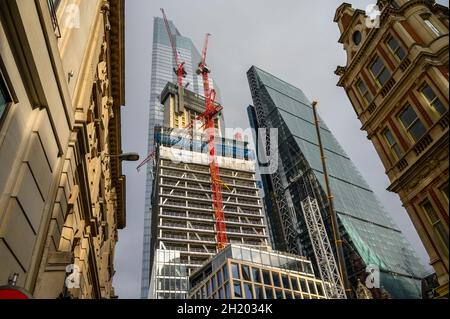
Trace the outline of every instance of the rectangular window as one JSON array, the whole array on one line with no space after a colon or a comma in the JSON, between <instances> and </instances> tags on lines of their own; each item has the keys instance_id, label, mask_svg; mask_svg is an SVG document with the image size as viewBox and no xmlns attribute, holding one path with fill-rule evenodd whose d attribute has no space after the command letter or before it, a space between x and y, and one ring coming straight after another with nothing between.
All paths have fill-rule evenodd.
<instances>
[{"instance_id":1,"label":"rectangular window","mask_svg":"<svg viewBox=\"0 0 450 319\"><path fill-rule=\"evenodd\" d=\"M281 283L279 275L279 273L273 272L272 273L273 285L277 287L281 287Z\"/></svg>"},{"instance_id":2,"label":"rectangular window","mask_svg":"<svg viewBox=\"0 0 450 319\"><path fill-rule=\"evenodd\" d=\"M255 299L264 299L262 286L258 285L255 285Z\"/></svg>"},{"instance_id":3,"label":"rectangular window","mask_svg":"<svg viewBox=\"0 0 450 319\"><path fill-rule=\"evenodd\" d=\"M241 298L243 297L242 293L241 284L240 282L235 282L234 285L234 296L237 298Z\"/></svg>"},{"instance_id":4,"label":"rectangular window","mask_svg":"<svg viewBox=\"0 0 450 319\"><path fill-rule=\"evenodd\" d=\"M369 104L372 102L373 98L370 92L364 82L360 79L359 79L356 84L359 92L365 101Z\"/></svg>"},{"instance_id":5,"label":"rectangular window","mask_svg":"<svg viewBox=\"0 0 450 319\"><path fill-rule=\"evenodd\" d=\"M387 44L390 49L397 58L401 61L406 57L406 53L404 49L402 48L397 40L397 39L392 36L390 36L387 41Z\"/></svg>"},{"instance_id":6,"label":"rectangular window","mask_svg":"<svg viewBox=\"0 0 450 319\"><path fill-rule=\"evenodd\" d=\"M280 275L282 276L282 279L283 287L287 289L290 289L289 280L288 276L284 274Z\"/></svg>"},{"instance_id":7,"label":"rectangular window","mask_svg":"<svg viewBox=\"0 0 450 319\"><path fill-rule=\"evenodd\" d=\"M405 128L414 141L417 142L420 138L424 136L426 132L426 129L414 110L411 105L407 105L401 113L400 112L399 118Z\"/></svg>"},{"instance_id":8,"label":"rectangular window","mask_svg":"<svg viewBox=\"0 0 450 319\"><path fill-rule=\"evenodd\" d=\"M447 109L438 97L433 90L428 84L424 84L421 89L421 93L425 98L430 106L441 115L447 112Z\"/></svg>"},{"instance_id":9,"label":"rectangular window","mask_svg":"<svg viewBox=\"0 0 450 319\"><path fill-rule=\"evenodd\" d=\"M0 75L0 121L6 112L6 110L8 106L12 101L7 89L6 84L3 79L1 72Z\"/></svg>"},{"instance_id":10,"label":"rectangular window","mask_svg":"<svg viewBox=\"0 0 450 319\"><path fill-rule=\"evenodd\" d=\"M275 289L276 300L277 299L284 299L283 291L280 289Z\"/></svg>"},{"instance_id":11,"label":"rectangular window","mask_svg":"<svg viewBox=\"0 0 450 319\"><path fill-rule=\"evenodd\" d=\"M253 282L257 283L261 283L261 277L260 270L257 268L252 268L252 272Z\"/></svg>"},{"instance_id":12,"label":"rectangular window","mask_svg":"<svg viewBox=\"0 0 450 319\"><path fill-rule=\"evenodd\" d=\"M243 280L250 281L251 281L250 274L250 270L249 266L245 265L241 265L242 274Z\"/></svg>"},{"instance_id":13,"label":"rectangular window","mask_svg":"<svg viewBox=\"0 0 450 319\"><path fill-rule=\"evenodd\" d=\"M424 21L425 23L431 30L436 36L440 36L441 34L441 32L439 30L433 23L429 18L424 18Z\"/></svg>"},{"instance_id":14,"label":"rectangular window","mask_svg":"<svg viewBox=\"0 0 450 319\"><path fill-rule=\"evenodd\" d=\"M244 283L245 298L248 299L253 299L252 285L248 283Z\"/></svg>"},{"instance_id":15,"label":"rectangular window","mask_svg":"<svg viewBox=\"0 0 450 319\"><path fill-rule=\"evenodd\" d=\"M266 299L274 299L273 291L271 287L266 287L265 290Z\"/></svg>"},{"instance_id":16,"label":"rectangular window","mask_svg":"<svg viewBox=\"0 0 450 319\"><path fill-rule=\"evenodd\" d=\"M380 86L384 86L391 76L390 72L384 64L384 62L378 57L376 57L370 66L370 72Z\"/></svg>"},{"instance_id":17,"label":"rectangular window","mask_svg":"<svg viewBox=\"0 0 450 319\"><path fill-rule=\"evenodd\" d=\"M421 203L421 206L434 230L434 231L438 238L439 238L446 248L448 251L449 245L449 236L448 232L442 222L431 203L427 198L426 200Z\"/></svg>"},{"instance_id":18,"label":"rectangular window","mask_svg":"<svg viewBox=\"0 0 450 319\"><path fill-rule=\"evenodd\" d=\"M239 268L237 264L232 263L231 266L232 274L232 278L235 279L240 279L239 272Z\"/></svg>"},{"instance_id":19,"label":"rectangular window","mask_svg":"<svg viewBox=\"0 0 450 319\"><path fill-rule=\"evenodd\" d=\"M296 277L290 277L291 281L292 289L298 291L299 289L298 282Z\"/></svg>"},{"instance_id":20,"label":"rectangular window","mask_svg":"<svg viewBox=\"0 0 450 319\"><path fill-rule=\"evenodd\" d=\"M268 271L264 270L263 271L263 276L264 284L269 285L271 285L270 273Z\"/></svg>"},{"instance_id":21,"label":"rectangular window","mask_svg":"<svg viewBox=\"0 0 450 319\"><path fill-rule=\"evenodd\" d=\"M390 149L392 154L394 155L396 159L398 159L402 157L402 152L400 148L393 135L389 129L386 129L383 134L388 145Z\"/></svg>"},{"instance_id":22,"label":"rectangular window","mask_svg":"<svg viewBox=\"0 0 450 319\"><path fill-rule=\"evenodd\" d=\"M440 190L442 194L447 202L448 204L449 200L449 187L448 180L445 184L440 187Z\"/></svg>"}]
</instances>

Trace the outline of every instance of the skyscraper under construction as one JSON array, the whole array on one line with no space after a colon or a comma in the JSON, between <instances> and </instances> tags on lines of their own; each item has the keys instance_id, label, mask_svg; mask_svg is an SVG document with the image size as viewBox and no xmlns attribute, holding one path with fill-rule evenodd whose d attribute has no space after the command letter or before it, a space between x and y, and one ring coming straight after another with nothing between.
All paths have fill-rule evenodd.
<instances>
[{"instance_id":1,"label":"skyscraper under construction","mask_svg":"<svg viewBox=\"0 0 450 319\"><path fill-rule=\"evenodd\" d=\"M152 65L151 76L149 114L148 125L148 153L152 152L154 145L154 127L163 125L164 108L160 101L160 96L167 82L172 82L176 83L176 74L172 71L176 64L172 52L169 36L163 18L155 17L153 29ZM183 85L196 94L203 94L202 78L195 73L195 69L201 58L200 54L190 39L182 35L172 22L168 20L168 25L176 45L176 49L181 59L185 64L186 76L183 80ZM147 165L146 188L144 220L143 256L142 267L141 292L141 298L147 298L149 283L151 246L150 248L152 203L151 198L153 179L150 165ZM214 82L210 79L214 88L218 93L217 100L220 101L220 93Z\"/></svg>"},{"instance_id":2,"label":"skyscraper under construction","mask_svg":"<svg viewBox=\"0 0 450 319\"><path fill-rule=\"evenodd\" d=\"M151 237L151 272L149 298L162 299L182 299L187 297L189 280L189 275L200 268L204 263L218 253L217 242L217 229L211 187L212 180L210 172L208 145L208 136L195 119L205 110L205 101L202 96L186 89L179 90L178 86L168 82L161 94L161 102L164 106L164 125L155 129L155 152L153 170ZM268 246L268 239L261 201L255 177L256 164L254 154L246 142L223 138L221 133L220 114L215 123L216 133L215 145L222 189L224 217L228 242L248 246ZM182 129L192 124L192 129Z\"/></svg>"},{"instance_id":3,"label":"skyscraper under construction","mask_svg":"<svg viewBox=\"0 0 450 319\"><path fill-rule=\"evenodd\" d=\"M254 105L248 108L251 124L256 128L278 128L278 149L271 149L279 155L278 170L273 174L263 174L262 179L266 195L264 199L273 243L275 249L304 254L314 260L314 254L301 209L301 202L308 196L315 196L332 239L328 209L328 201L325 192L324 177L311 104L301 90L260 69L253 66L247 73ZM372 290L374 297L389 296L396 298L420 298L420 280L424 270L402 234L377 199L372 191L323 121L320 121L320 128L329 170L331 188L333 193L338 220L343 239L346 264L351 284L355 291L359 281L365 282L367 266L379 267L380 272L380 289Z\"/></svg>"}]
</instances>

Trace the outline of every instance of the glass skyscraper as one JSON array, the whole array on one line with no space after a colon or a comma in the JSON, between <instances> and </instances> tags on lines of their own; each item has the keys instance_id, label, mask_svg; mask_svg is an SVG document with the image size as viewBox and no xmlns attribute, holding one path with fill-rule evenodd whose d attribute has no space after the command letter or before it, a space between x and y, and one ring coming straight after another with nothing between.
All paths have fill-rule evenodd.
<instances>
[{"instance_id":1,"label":"glass skyscraper","mask_svg":"<svg viewBox=\"0 0 450 319\"><path fill-rule=\"evenodd\" d=\"M373 265L380 269L380 289L374 292L397 298L420 298L420 280L424 271L416 256L400 231L375 196L373 192L323 121L319 122L330 178L330 182L344 245L344 251L349 277L352 287L356 287L359 281L364 282L367 275L365 267ZM299 253L303 253L313 261L315 258L301 209L300 202L307 196L305 189L310 188L318 201L331 240L331 228L321 160L311 104L301 90L254 66L247 73L254 106L249 106L248 111L251 124L256 127L278 128L278 148L279 160L278 173L281 177L283 193L292 216L291 223L295 229L295 244ZM279 209L278 197L274 195L273 176L261 175L265 192L265 207L270 225L272 240L275 249L286 250L294 241L286 242L286 230Z\"/></svg>"},{"instance_id":2,"label":"glass skyscraper","mask_svg":"<svg viewBox=\"0 0 450 319\"><path fill-rule=\"evenodd\" d=\"M173 56L168 33L167 32L163 18L155 17L153 29L152 64L151 75L148 133L148 152L153 151L154 145L154 127L163 125L164 108L160 101L160 95L167 83L168 82L176 83L176 76L173 69L176 65ZM173 23L169 21L170 28L175 40L177 50L180 56L180 60L184 62L187 75L183 80L183 85L195 93L203 95L203 86L202 77L197 75L195 71L201 59L201 55L189 38L182 36ZM141 298L147 298L149 286L149 280L151 268L150 262L151 219L152 204L151 200L153 177L151 168L152 164L148 164L146 172L146 189L144 221L143 257L142 266L141 289ZM220 93L212 78L210 76L210 84L217 92L217 99L220 103Z\"/></svg>"}]
</instances>

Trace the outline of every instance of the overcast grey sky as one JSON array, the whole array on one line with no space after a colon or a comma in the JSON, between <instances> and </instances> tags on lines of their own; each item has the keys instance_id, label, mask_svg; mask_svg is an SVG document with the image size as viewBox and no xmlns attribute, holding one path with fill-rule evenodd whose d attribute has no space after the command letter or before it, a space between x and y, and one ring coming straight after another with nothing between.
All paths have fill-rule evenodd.
<instances>
[{"instance_id":1,"label":"overcast grey sky","mask_svg":"<svg viewBox=\"0 0 450 319\"><path fill-rule=\"evenodd\" d=\"M333 72L337 65L345 65L345 52L338 42L339 30L333 19L335 10L343 2L339 0L226 0L126 0L126 105L122 110L122 147L124 151L137 151L144 157L147 150L147 121L150 91L151 55L154 16L160 16L160 8L164 7L168 16L183 35L191 38L200 51L205 33L210 32L212 36L208 50L208 62L214 73L215 80L220 88L225 111L226 127L249 127L245 107L252 102L245 73L253 64L300 88L310 99L317 98L319 102L319 112L322 117L412 245L424 265L428 266L428 257L397 195L386 191L389 182L379 158L364 132L343 89L336 86L337 78ZM120 298L140 298L140 287L145 184L145 170L136 171L136 164L124 162L124 172L127 176L127 227L119 233L119 241L116 249L114 286ZM363 9L376 0L352 0L353 7ZM447 6L449 1L437 1Z\"/></svg>"}]
</instances>

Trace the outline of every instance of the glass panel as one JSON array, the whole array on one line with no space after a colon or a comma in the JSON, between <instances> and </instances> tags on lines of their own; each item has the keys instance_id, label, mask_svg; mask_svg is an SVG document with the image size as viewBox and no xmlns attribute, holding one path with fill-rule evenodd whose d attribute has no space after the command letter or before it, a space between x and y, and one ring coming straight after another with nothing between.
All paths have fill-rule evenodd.
<instances>
[{"instance_id":1,"label":"glass panel","mask_svg":"<svg viewBox=\"0 0 450 319\"><path fill-rule=\"evenodd\" d=\"M262 264L266 265L270 265L270 261L269 254L265 252L261 252Z\"/></svg>"},{"instance_id":2,"label":"glass panel","mask_svg":"<svg viewBox=\"0 0 450 319\"><path fill-rule=\"evenodd\" d=\"M219 290L219 299L224 299L224 290L225 289L221 288Z\"/></svg>"},{"instance_id":3,"label":"glass panel","mask_svg":"<svg viewBox=\"0 0 450 319\"><path fill-rule=\"evenodd\" d=\"M296 300L297 299L302 299L302 298L301 294L297 293L294 294Z\"/></svg>"},{"instance_id":4,"label":"glass panel","mask_svg":"<svg viewBox=\"0 0 450 319\"><path fill-rule=\"evenodd\" d=\"M239 282L235 282L234 285L234 296L238 298L242 298L243 297L241 287L241 283Z\"/></svg>"},{"instance_id":5,"label":"glass panel","mask_svg":"<svg viewBox=\"0 0 450 319\"><path fill-rule=\"evenodd\" d=\"M308 291L305 279L301 279L300 277L299 281L300 279L300 283L302 292L308 292Z\"/></svg>"},{"instance_id":6,"label":"glass panel","mask_svg":"<svg viewBox=\"0 0 450 319\"><path fill-rule=\"evenodd\" d=\"M382 72L378 78L379 81L382 86L388 81L390 77L390 73L388 69L385 68Z\"/></svg>"},{"instance_id":7,"label":"glass panel","mask_svg":"<svg viewBox=\"0 0 450 319\"><path fill-rule=\"evenodd\" d=\"M231 266L232 274L232 278L236 279L240 279L239 273L239 269L237 264L232 263Z\"/></svg>"},{"instance_id":8,"label":"glass panel","mask_svg":"<svg viewBox=\"0 0 450 319\"><path fill-rule=\"evenodd\" d=\"M433 224L439 221L439 218L436 213L435 210L430 201L426 200L421 205L427 214L430 221Z\"/></svg>"},{"instance_id":9,"label":"glass panel","mask_svg":"<svg viewBox=\"0 0 450 319\"><path fill-rule=\"evenodd\" d=\"M252 285L248 283L244 283L245 298L248 299L253 299Z\"/></svg>"},{"instance_id":10,"label":"glass panel","mask_svg":"<svg viewBox=\"0 0 450 319\"><path fill-rule=\"evenodd\" d=\"M214 276L216 275L212 276L212 292L215 292L216 288L216 276Z\"/></svg>"},{"instance_id":11,"label":"glass panel","mask_svg":"<svg viewBox=\"0 0 450 319\"><path fill-rule=\"evenodd\" d=\"M256 268L253 268L252 266L252 270L253 282L257 283L261 283L261 278L260 269Z\"/></svg>"},{"instance_id":12,"label":"glass panel","mask_svg":"<svg viewBox=\"0 0 450 319\"><path fill-rule=\"evenodd\" d=\"M266 299L274 299L273 291L272 288L268 287L265 288Z\"/></svg>"},{"instance_id":13,"label":"glass panel","mask_svg":"<svg viewBox=\"0 0 450 319\"><path fill-rule=\"evenodd\" d=\"M364 95L366 93L367 89L363 81L362 80L358 80L358 81L357 85L361 94Z\"/></svg>"},{"instance_id":14,"label":"glass panel","mask_svg":"<svg viewBox=\"0 0 450 319\"><path fill-rule=\"evenodd\" d=\"M264 284L271 285L270 274L270 272L265 270L263 270L263 274Z\"/></svg>"},{"instance_id":15,"label":"glass panel","mask_svg":"<svg viewBox=\"0 0 450 319\"><path fill-rule=\"evenodd\" d=\"M0 120L5 110L8 103L11 102L8 92L7 92L5 84L4 85L3 80L1 74L0 75Z\"/></svg>"},{"instance_id":16,"label":"glass panel","mask_svg":"<svg viewBox=\"0 0 450 319\"><path fill-rule=\"evenodd\" d=\"M386 140L388 141L389 145L390 146L394 145L396 142L390 130L386 130L385 133Z\"/></svg>"},{"instance_id":17,"label":"glass panel","mask_svg":"<svg viewBox=\"0 0 450 319\"><path fill-rule=\"evenodd\" d=\"M440 100L436 98L434 102L432 104L433 106L441 115L445 113L447 110L446 108L441 101L442 100Z\"/></svg>"},{"instance_id":18,"label":"glass panel","mask_svg":"<svg viewBox=\"0 0 450 319\"><path fill-rule=\"evenodd\" d=\"M406 53L404 49L401 47L399 47L398 51L396 52L398 53L396 53L400 60L402 60L406 57Z\"/></svg>"},{"instance_id":19,"label":"glass panel","mask_svg":"<svg viewBox=\"0 0 450 319\"><path fill-rule=\"evenodd\" d=\"M273 272L272 273L272 277L274 286L279 287L281 287L280 276L279 278L279 273Z\"/></svg>"},{"instance_id":20,"label":"glass panel","mask_svg":"<svg viewBox=\"0 0 450 319\"><path fill-rule=\"evenodd\" d=\"M219 285L219 288L222 284L222 274L220 270L217 272L218 287Z\"/></svg>"},{"instance_id":21,"label":"glass panel","mask_svg":"<svg viewBox=\"0 0 450 319\"><path fill-rule=\"evenodd\" d=\"M211 284L209 280L207 283L207 293L208 299L211 293Z\"/></svg>"},{"instance_id":22,"label":"glass panel","mask_svg":"<svg viewBox=\"0 0 450 319\"><path fill-rule=\"evenodd\" d=\"M436 230L438 233L444 245L445 245L447 249L448 251L449 245L449 240L448 227L447 230L441 221L439 221L435 226Z\"/></svg>"},{"instance_id":23,"label":"glass panel","mask_svg":"<svg viewBox=\"0 0 450 319\"><path fill-rule=\"evenodd\" d=\"M260 251L256 250L251 250L252 260L255 263L261 264L261 255Z\"/></svg>"},{"instance_id":24,"label":"glass panel","mask_svg":"<svg viewBox=\"0 0 450 319\"><path fill-rule=\"evenodd\" d=\"M416 141L420 140L421 136L422 138L426 132L426 129L420 120L418 120L411 126L410 131L411 135L415 141Z\"/></svg>"},{"instance_id":25,"label":"glass panel","mask_svg":"<svg viewBox=\"0 0 450 319\"><path fill-rule=\"evenodd\" d=\"M406 128L408 128L413 122L417 117L417 115L410 105L408 105L402 113L401 112L400 119L401 121Z\"/></svg>"},{"instance_id":26,"label":"glass panel","mask_svg":"<svg viewBox=\"0 0 450 319\"><path fill-rule=\"evenodd\" d=\"M398 46L398 44L395 38L394 37L390 37L389 41L388 42L389 47L391 48L393 52L395 52Z\"/></svg>"},{"instance_id":27,"label":"glass panel","mask_svg":"<svg viewBox=\"0 0 450 319\"><path fill-rule=\"evenodd\" d=\"M272 267L278 267L276 268L280 267L280 263L279 256L275 254L271 254L270 257Z\"/></svg>"},{"instance_id":28,"label":"glass panel","mask_svg":"<svg viewBox=\"0 0 450 319\"><path fill-rule=\"evenodd\" d=\"M250 273L250 269L249 266L245 265L241 265L242 275L243 279L247 281L251 281Z\"/></svg>"},{"instance_id":29,"label":"glass panel","mask_svg":"<svg viewBox=\"0 0 450 319\"><path fill-rule=\"evenodd\" d=\"M441 192L444 196L447 202L449 201L449 185L447 181L445 184L440 187L440 190Z\"/></svg>"},{"instance_id":30,"label":"glass panel","mask_svg":"<svg viewBox=\"0 0 450 319\"><path fill-rule=\"evenodd\" d=\"M299 290L298 282L296 277L290 277L292 288L294 290Z\"/></svg>"},{"instance_id":31,"label":"glass panel","mask_svg":"<svg viewBox=\"0 0 450 319\"><path fill-rule=\"evenodd\" d=\"M258 285L255 285L255 299L264 299L263 291L262 286Z\"/></svg>"},{"instance_id":32,"label":"glass panel","mask_svg":"<svg viewBox=\"0 0 450 319\"><path fill-rule=\"evenodd\" d=\"M315 282L309 281L308 282L308 283L310 294L315 294L317 293L316 290L314 283Z\"/></svg>"},{"instance_id":33,"label":"glass panel","mask_svg":"<svg viewBox=\"0 0 450 319\"><path fill-rule=\"evenodd\" d=\"M228 279L228 270L227 265L226 265L222 268L223 272L224 281L227 281Z\"/></svg>"},{"instance_id":34,"label":"glass panel","mask_svg":"<svg viewBox=\"0 0 450 319\"><path fill-rule=\"evenodd\" d=\"M318 294L323 296L324 294L323 288L321 283L317 282L316 281L316 286Z\"/></svg>"},{"instance_id":35,"label":"glass panel","mask_svg":"<svg viewBox=\"0 0 450 319\"><path fill-rule=\"evenodd\" d=\"M288 299L294 299L292 292L288 290L284 290L284 294L287 300Z\"/></svg>"},{"instance_id":36,"label":"glass panel","mask_svg":"<svg viewBox=\"0 0 450 319\"><path fill-rule=\"evenodd\" d=\"M226 283L225 286L225 295L226 299L231 299L230 288L230 287L229 283Z\"/></svg>"},{"instance_id":37,"label":"glass panel","mask_svg":"<svg viewBox=\"0 0 450 319\"><path fill-rule=\"evenodd\" d=\"M370 68L371 72L376 78L381 71L384 66L380 58L377 57Z\"/></svg>"},{"instance_id":38,"label":"glass panel","mask_svg":"<svg viewBox=\"0 0 450 319\"><path fill-rule=\"evenodd\" d=\"M277 299L284 299L283 291L280 289L275 289L276 300Z\"/></svg>"},{"instance_id":39,"label":"glass panel","mask_svg":"<svg viewBox=\"0 0 450 319\"><path fill-rule=\"evenodd\" d=\"M436 96L434 92L431 88L431 87L427 85L426 84L422 90L422 92L429 102L433 101Z\"/></svg>"},{"instance_id":40,"label":"glass panel","mask_svg":"<svg viewBox=\"0 0 450 319\"><path fill-rule=\"evenodd\" d=\"M283 274L282 273L282 278L283 286L284 288L289 289L291 288L289 284L289 280L287 275Z\"/></svg>"}]
</instances>

